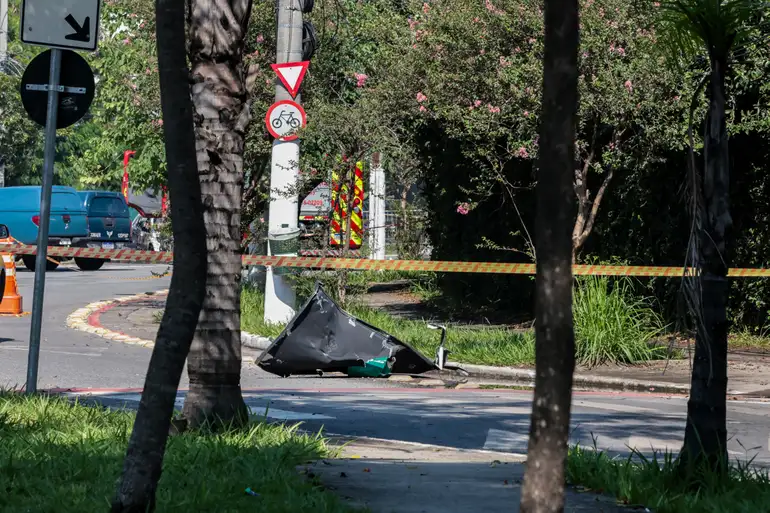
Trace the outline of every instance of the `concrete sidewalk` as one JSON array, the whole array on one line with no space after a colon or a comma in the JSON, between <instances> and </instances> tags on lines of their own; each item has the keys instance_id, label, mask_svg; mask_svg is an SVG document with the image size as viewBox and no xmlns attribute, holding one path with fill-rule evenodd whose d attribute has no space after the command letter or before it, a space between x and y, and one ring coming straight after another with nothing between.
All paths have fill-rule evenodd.
<instances>
[{"instance_id":1,"label":"concrete sidewalk","mask_svg":"<svg viewBox=\"0 0 770 513\"><path fill-rule=\"evenodd\" d=\"M600 389L685 394L689 393L690 365L688 360L653 361L647 365L624 366L606 365L590 368L577 367L574 382L577 389L595 390ZM99 314L98 321L103 328L153 341L158 328L158 320L165 303L165 296L153 296L137 301L119 303ZM728 356L729 394L736 396L763 398L770 398L770 354L734 352ZM416 384L451 385L462 383L464 387L488 385L514 385L531 386L534 382L534 370L530 367L495 367L457 363L469 374L450 372L432 373L423 377L432 378ZM257 352L265 348L268 341L259 337L250 337L246 334L243 345ZM409 381L407 376L397 376L398 381Z\"/></svg>"},{"instance_id":2,"label":"concrete sidewalk","mask_svg":"<svg viewBox=\"0 0 770 513\"><path fill-rule=\"evenodd\" d=\"M525 466L521 459L509 454L477 451L462 451L365 439L355 440L344 446L341 458L316 462L300 469L311 477L318 477L323 485L356 506L369 508L372 513L455 513L519 511L521 487ZM591 493L580 493L569 487L566 494L566 513L614 513L629 512L630 508L622 507L612 498Z\"/></svg>"}]
</instances>

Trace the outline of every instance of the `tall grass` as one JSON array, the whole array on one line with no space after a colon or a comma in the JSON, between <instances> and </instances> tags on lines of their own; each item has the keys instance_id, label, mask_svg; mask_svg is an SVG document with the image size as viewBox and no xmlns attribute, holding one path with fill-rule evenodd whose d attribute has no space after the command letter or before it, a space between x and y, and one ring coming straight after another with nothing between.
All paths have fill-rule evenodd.
<instances>
[{"instance_id":1,"label":"tall grass","mask_svg":"<svg viewBox=\"0 0 770 513\"><path fill-rule=\"evenodd\" d=\"M0 391L0 511L76 513L106 511L113 495L134 420L134 412L112 411L70 403L62 398L22 395ZM157 496L159 512L225 512L249 511L293 513L303 511L336 513L350 511L333 495L325 492L304 479L297 472L294 466L328 454L327 446L320 436L302 434L294 428L257 422L246 429L204 436L192 431L169 439ZM259 493L259 497L248 496L243 491L248 487Z\"/></svg>"},{"instance_id":2,"label":"tall grass","mask_svg":"<svg viewBox=\"0 0 770 513\"><path fill-rule=\"evenodd\" d=\"M638 363L665 356L666 347L652 347L651 343L654 338L661 334L664 328L661 318L653 309L650 300L633 295L630 279L626 278L611 280L607 277L591 276L578 278L573 297L573 308L576 342L576 358L582 364L589 367L607 363Z\"/></svg>"},{"instance_id":3,"label":"tall grass","mask_svg":"<svg viewBox=\"0 0 770 513\"><path fill-rule=\"evenodd\" d=\"M770 511L770 477L767 470L752 468L748 463L731 465L727 479L706 468L697 472L696 481L683 479L677 468L677 461L671 453L657 454L647 458L637 453L625 458L613 458L603 452L574 446L569 452L566 468L566 475L568 483L601 493L612 494L621 504L642 505L656 513L756 513Z\"/></svg>"}]
</instances>

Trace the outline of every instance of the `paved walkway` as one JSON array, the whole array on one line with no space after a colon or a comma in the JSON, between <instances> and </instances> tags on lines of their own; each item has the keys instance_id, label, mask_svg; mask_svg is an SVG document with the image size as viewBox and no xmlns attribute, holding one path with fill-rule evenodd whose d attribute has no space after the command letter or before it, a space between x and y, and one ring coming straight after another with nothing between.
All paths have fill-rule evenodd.
<instances>
[{"instance_id":1,"label":"paved walkway","mask_svg":"<svg viewBox=\"0 0 770 513\"><path fill-rule=\"evenodd\" d=\"M382 441L357 440L344 447L342 458L317 462L305 469L319 477L324 485L357 506L366 507L374 513L422 513L519 512L521 487L525 466L519 457L503 454L428 448ZM591 493L579 493L567 488L565 513L617 513L631 511L618 505L614 499Z\"/></svg>"}]
</instances>

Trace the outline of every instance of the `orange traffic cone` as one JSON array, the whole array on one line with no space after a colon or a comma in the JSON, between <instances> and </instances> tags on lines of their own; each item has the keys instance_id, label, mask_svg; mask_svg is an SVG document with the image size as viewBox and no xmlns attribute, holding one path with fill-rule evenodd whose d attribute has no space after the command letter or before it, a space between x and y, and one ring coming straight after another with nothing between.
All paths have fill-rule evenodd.
<instances>
[{"instance_id":1,"label":"orange traffic cone","mask_svg":"<svg viewBox=\"0 0 770 513\"><path fill-rule=\"evenodd\" d=\"M19 315L23 313L22 304L22 297L18 292L18 288L16 278L16 268L13 254L3 253L2 258L6 273L6 280L2 298L0 305L0 314L4 314Z\"/></svg>"}]
</instances>

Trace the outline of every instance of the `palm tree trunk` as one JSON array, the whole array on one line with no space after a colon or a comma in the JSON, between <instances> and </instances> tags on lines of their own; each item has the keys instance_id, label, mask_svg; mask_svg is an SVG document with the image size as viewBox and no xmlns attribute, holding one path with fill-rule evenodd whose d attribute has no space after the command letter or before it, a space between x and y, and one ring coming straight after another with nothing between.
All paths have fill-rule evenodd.
<instances>
[{"instance_id":1,"label":"palm tree trunk","mask_svg":"<svg viewBox=\"0 0 770 513\"><path fill-rule=\"evenodd\" d=\"M700 238L702 307L702 319L697 331L688 413L684 442L680 457L681 468L691 470L705 463L714 470L723 472L727 461L726 442L727 343L728 328L727 313L728 287L727 273L728 269L727 238L733 224L729 211L729 172L728 143L725 114L725 75L727 59L712 57L712 71L709 88L709 104L704 145L703 210L703 233Z\"/></svg>"},{"instance_id":2,"label":"palm tree trunk","mask_svg":"<svg viewBox=\"0 0 770 513\"><path fill-rule=\"evenodd\" d=\"M183 409L184 416L191 428L213 421L229 425L246 423L248 417L240 386L242 358L241 352L240 319L241 243L240 222L241 199L243 188L243 166L244 134L250 118L242 57L252 0L191 0L189 56L192 68L192 95L195 109L196 145L200 184L203 198L208 256L207 292L188 360L190 387Z\"/></svg>"},{"instance_id":3,"label":"palm tree trunk","mask_svg":"<svg viewBox=\"0 0 770 513\"><path fill-rule=\"evenodd\" d=\"M185 32L184 3L177 0L156 0L158 58L166 153L174 236L178 252L174 252L174 269L165 311L157 335L132 433L129 442L121 477L111 509L115 513L144 513L154 510L156 489L160 477L165 449L178 386L204 299L206 274L206 251L202 205L194 151L193 117L188 74L185 64Z\"/></svg>"},{"instance_id":4,"label":"palm tree trunk","mask_svg":"<svg viewBox=\"0 0 770 513\"><path fill-rule=\"evenodd\" d=\"M572 383L575 361L575 347L572 310L572 235L575 219L575 195L573 187L574 145L578 87L577 57L579 41L578 0L545 0L545 44L543 90L543 111L537 187L536 249L537 253L536 328L536 374L526 473L524 479L520 507L521 513L556 513L564 510L564 467L568 446Z\"/></svg>"}]
</instances>

